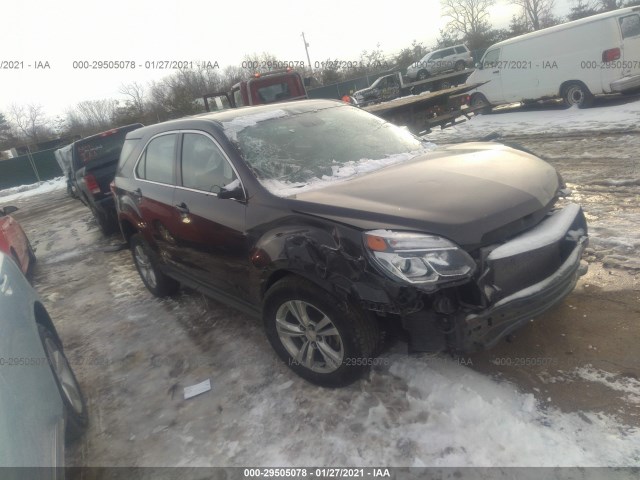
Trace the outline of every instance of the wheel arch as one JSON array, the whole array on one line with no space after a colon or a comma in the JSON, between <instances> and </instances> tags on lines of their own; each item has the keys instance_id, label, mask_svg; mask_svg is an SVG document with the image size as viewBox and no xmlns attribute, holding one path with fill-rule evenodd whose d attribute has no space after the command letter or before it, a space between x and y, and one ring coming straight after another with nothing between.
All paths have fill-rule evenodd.
<instances>
[{"instance_id":1,"label":"wheel arch","mask_svg":"<svg viewBox=\"0 0 640 480\"><path fill-rule=\"evenodd\" d=\"M573 79L571 80L567 80L561 83L560 87L559 88L559 95L560 97L564 97L566 90L568 86L574 83L580 84L590 95L594 95L593 94L586 84L582 81L577 79Z\"/></svg>"},{"instance_id":2,"label":"wheel arch","mask_svg":"<svg viewBox=\"0 0 640 480\"><path fill-rule=\"evenodd\" d=\"M132 236L139 232L138 230L129 219L125 218L120 218L119 221L122 234L125 241L130 246L130 240Z\"/></svg>"},{"instance_id":3,"label":"wheel arch","mask_svg":"<svg viewBox=\"0 0 640 480\"><path fill-rule=\"evenodd\" d=\"M54 324L43 304L38 301L34 303L34 316L37 324L40 324L52 333L58 343L62 346L62 343Z\"/></svg>"}]
</instances>

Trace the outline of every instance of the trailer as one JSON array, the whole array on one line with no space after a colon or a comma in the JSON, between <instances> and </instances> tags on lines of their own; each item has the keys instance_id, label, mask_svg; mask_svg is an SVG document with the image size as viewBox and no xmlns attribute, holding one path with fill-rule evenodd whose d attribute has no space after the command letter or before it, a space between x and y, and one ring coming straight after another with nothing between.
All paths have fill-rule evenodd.
<instances>
[{"instance_id":1,"label":"trailer","mask_svg":"<svg viewBox=\"0 0 640 480\"><path fill-rule=\"evenodd\" d=\"M363 107L363 110L367 111L400 126L406 126L413 134L425 134L430 132L433 128L438 126L442 128L459 123L460 117L464 117L462 121L468 120L475 111L481 109L469 106L470 95L467 93L482 84L459 85L434 92L427 92L416 95L411 95L384 102Z\"/></svg>"},{"instance_id":2,"label":"trailer","mask_svg":"<svg viewBox=\"0 0 640 480\"><path fill-rule=\"evenodd\" d=\"M371 86L357 91L352 94L352 103L362 107L377 103L391 100L409 95L414 95L426 92L434 92L448 89L455 86L464 84L469 76L473 73L474 69L465 69L431 77L413 82L405 82L401 72L395 72L382 76L375 80Z\"/></svg>"}]
</instances>

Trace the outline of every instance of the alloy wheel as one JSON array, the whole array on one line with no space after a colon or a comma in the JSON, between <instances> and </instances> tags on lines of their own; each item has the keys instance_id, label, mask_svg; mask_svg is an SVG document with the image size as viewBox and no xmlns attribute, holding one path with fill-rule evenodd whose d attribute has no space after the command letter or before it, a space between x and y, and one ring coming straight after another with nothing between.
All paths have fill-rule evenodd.
<instances>
[{"instance_id":1,"label":"alloy wheel","mask_svg":"<svg viewBox=\"0 0 640 480\"><path fill-rule=\"evenodd\" d=\"M297 363L317 373L330 373L340 368L344 359L344 346L340 333L330 318L312 304L299 300L290 300L282 304L278 309L276 315L276 330L282 344Z\"/></svg>"}]
</instances>

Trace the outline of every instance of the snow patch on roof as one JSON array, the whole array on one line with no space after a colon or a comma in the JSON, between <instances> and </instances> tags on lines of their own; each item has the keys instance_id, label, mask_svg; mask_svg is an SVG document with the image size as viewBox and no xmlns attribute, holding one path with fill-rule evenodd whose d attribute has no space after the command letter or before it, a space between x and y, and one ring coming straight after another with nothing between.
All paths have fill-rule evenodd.
<instances>
[{"instance_id":1,"label":"snow patch on roof","mask_svg":"<svg viewBox=\"0 0 640 480\"><path fill-rule=\"evenodd\" d=\"M230 139L237 141L237 134L248 127L254 126L261 121L278 118L286 117L288 113L280 108L276 110L242 116L234 118L232 121L222 123L225 133Z\"/></svg>"}]
</instances>

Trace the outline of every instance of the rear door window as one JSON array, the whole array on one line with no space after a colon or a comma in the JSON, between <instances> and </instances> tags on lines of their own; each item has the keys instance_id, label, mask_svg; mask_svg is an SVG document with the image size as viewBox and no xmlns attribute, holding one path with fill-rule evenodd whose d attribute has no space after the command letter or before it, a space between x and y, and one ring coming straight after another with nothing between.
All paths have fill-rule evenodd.
<instances>
[{"instance_id":1,"label":"rear door window","mask_svg":"<svg viewBox=\"0 0 640 480\"><path fill-rule=\"evenodd\" d=\"M623 17L622 16L619 20L623 38L635 37L640 35L640 15L634 14Z\"/></svg>"},{"instance_id":2,"label":"rear door window","mask_svg":"<svg viewBox=\"0 0 640 480\"><path fill-rule=\"evenodd\" d=\"M136 174L138 178L150 181L166 184L174 184L174 165L175 151L177 139L177 133L172 133L157 137L151 140L145 149L140 159L136 168Z\"/></svg>"},{"instance_id":3,"label":"rear door window","mask_svg":"<svg viewBox=\"0 0 640 480\"><path fill-rule=\"evenodd\" d=\"M451 49L448 49L443 52L442 53L442 58L445 58L454 54L455 52L453 48L449 48Z\"/></svg>"},{"instance_id":4,"label":"rear door window","mask_svg":"<svg viewBox=\"0 0 640 480\"><path fill-rule=\"evenodd\" d=\"M455 47L455 50L457 54L463 54L467 52L466 48L462 46L457 46L459 47Z\"/></svg>"}]
</instances>

